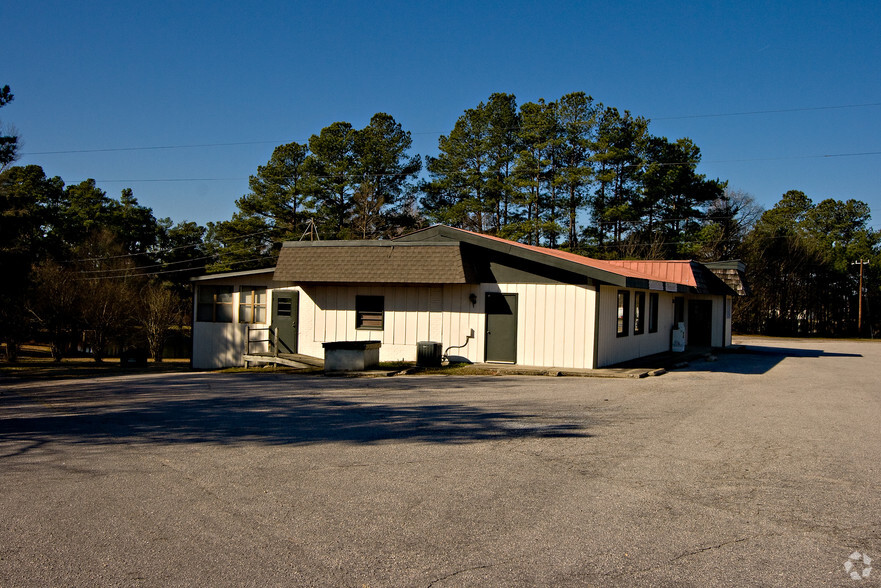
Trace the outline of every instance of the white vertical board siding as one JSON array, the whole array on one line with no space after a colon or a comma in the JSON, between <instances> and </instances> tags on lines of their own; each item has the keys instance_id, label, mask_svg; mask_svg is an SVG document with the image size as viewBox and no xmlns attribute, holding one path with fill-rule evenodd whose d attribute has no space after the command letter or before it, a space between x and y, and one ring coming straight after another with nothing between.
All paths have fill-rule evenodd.
<instances>
[{"instance_id":1,"label":"white vertical board siding","mask_svg":"<svg viewBox=\"0 0 881 588\"><path fill-rule=\"evenodd\" d=\"M483 303L483 294L479 285L447 285L443 287L442 326L442 331L440 339L443 348L452 361L482 361L483 351L483 337L480 332L482 323ZM469 299L471 294L475 295L477 299L473 305ZM473 329L474 337L470 336Z\"/></svg>"},{"instance_id":2,"label":"white vertical board siding","mask_svg":"<svg viewBox=\"0 0 881 588\"><path fill-rule=\"evenodd\" d=\"M723 346L728 346L732 345L732 321L733 301L731 297L727 296L724 297L723 312L725 317L724 322Z\"/></svg>"},{"instance_id":3,"label":"white vertical board siding","mask_svg":"<svg viewBox=\"0 0 881 588\"><path fill-rule=\"evenodd\" d=\"M267 299L266 322L250 325L255 328L263 328L268 327L271 315L273 285L282 285L262 277L248 276L205 281L196 284L196 289L206 286L233 286L233 321L229 323L193 321L193 339L192 366L197 369L217 369L244 365L243 355L245 351L245 338L248 332L248 325L239 322L240 287L245 286L262 286L267 288ZM253 341L261 341L250 345L250 351L257 352L268 350L268 343L264 340L268 338L268 330L252 330L250 336ZM193 314L197 317L198 303L198 291L194 297Z\"/></svg>"},{"instance_id":4,"label":"white vertical board siding","mask_svg":"<svg viewBox=\"0 0 881 588\"><path fill-rule=\"evenodd\" d=\"M429 313L428 336L427 340L436 341L440 341L442 337L443 327L443 288L439 287L432 287L428 289L428 298L429 296L428 306L422 308L428 308Z\"/></svg>"},{"instance_id":5,"label":"white vertical board siding","mask_svg":"<svg viewBox=\"0 0 881 588\"><path fill-rule=\"evenodd\" d=\"M243 365L244 338L247 325L235 323L205 322L195 322L193 326L193 353L192 364L195 369L216 369L239 366Z\"/></svg>"},{"instance_id":6,"label":"white vertical board siding","mask_svg":"<svg viewBox=\"0 0 881 588\"><path fill-rule=\"evenodd\" d=\"M561 284L501 284L497 286L500 292L518 294L518 331L517 364L531 366L569 368L593 368L596 291L591 287ZM478 335L483 338L483 331Z\"/></svg>"},{"instance_id":7,"label":"white vertical board siding","mask_svg":"<svg viewBox=\"0 0 881 588\"><path fill-rule=\"evenodd\" d=\"M334 286L323 285L319 286L303 286L300 301L300 316L307 314L312 317L311 326L302 320L299 339L301 353L323 358L322 343L331 341L376 340L381 342L380 361L416 361L416 342L431 340L441 342L445 349L452 345L462 345L473 327L476 334L479 321L477 306L471 306L468 295L479 290L476 285L434 287L420 286ZM382 331L356 329L355 297L359 295L376 295L384 297L384 318ZM458 355L470 361L476 361L476 342L468 338L466 347L450 351L451 355Z\"/></svg>"},{"instance_id":8,"label":"white vertical board siding","mask_svg":"<svg viewBox=\"0 0 881 588\"><path fill-rule=\"evenodd\" d=\"M311 320L300 320L300 353L323 357L322 342L348 340L381 340L380 361L415 361L417 341L438 340L452 360L484 362L485 344L485 296L488 291L518 294L517 364L569 368L593 368L596 290L584 286L533 284L467 285L419 286L303 286L300 301L300 317L308 314ZM381 295L385 301L384 327L382 331L355 330L355 295ZM473 305L469 298L473 293L478 300Z\"/></svg>"},{"instance_id":9,"label":"white vertical board siding","mask_svg":"<svg viewBox=\"0 0 881 588\"><path fill-rule=\"evenodd\" d=\"M614 286L600 286L597 367L603 367L636 358L670 350L673 321L673 293L621 288ZM657 333L649 333L647 321L645 332L639 335L633 334L635 293L640 291L646 293L646 322L648 318L650 303L650 294L655 293L659 294L658 329ZM617 293L622 290L630 292L630 299L628 335L623 337L617 337Z\"/></svg>"},{"instance_id":10,"label":"white vertical board siding","mask_svg":"<svg viewBox=\"0 0 881 588\"><path fill-rule=\"evenodd\" d=\"M658 332L648 333L648 322L645 333L636 336L633 332L635 293L641 291L646 293L646 319L648 319L649 297L652 291L623 288L612 286L601 286L600 291L598 345L597 367L603 367L639 357L671 350L671 333L673 326L673 298L681 295L686 299L685 317L688 321L688 302L694 300L712 300L712 319L711 345L720 347L727 336L730 344L730 319L725 320L724 297L717 295L676 294L659 291L659 303ZM623 337L617 337L617 293L622 290L630 292L630 299L628 335ZM723 326L728 329L727 334Z\"/></svg>"}]
</instances>

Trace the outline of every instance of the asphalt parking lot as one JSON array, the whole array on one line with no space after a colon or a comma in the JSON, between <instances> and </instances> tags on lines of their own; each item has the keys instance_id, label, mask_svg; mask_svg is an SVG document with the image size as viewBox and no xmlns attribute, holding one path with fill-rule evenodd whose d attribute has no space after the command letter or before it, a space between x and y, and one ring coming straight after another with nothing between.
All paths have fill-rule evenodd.
<instances>
[{"instance_id":1,"label":"asphalt parking lot","mask_svg":"<svg viewBox=\"0 0 881 588\"><path fill-rule=\"evenodd\" d=\"M643 379L413 376L347 379L267 373L184 373L55 382L0 382L0 586L372 586L762 586L871 585L881 583L881 565L858 584L843 566L854 552L881 559L881 343L746 339L747 353L725 354L658 377ZM860 573L871 565L854 560L850 569Z\"/></svg>"}]
</instances>

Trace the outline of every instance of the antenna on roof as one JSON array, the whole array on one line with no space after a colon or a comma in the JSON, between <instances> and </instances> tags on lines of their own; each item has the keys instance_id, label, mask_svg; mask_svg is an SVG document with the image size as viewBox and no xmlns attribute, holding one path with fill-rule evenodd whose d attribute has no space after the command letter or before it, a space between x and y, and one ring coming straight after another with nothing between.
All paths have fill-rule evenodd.
<instances>
[{"instance_id":1,"label":"antenna on roof","mask_svg":"<svg viewBox=\"0 0 881 588\"><path fill-rule=\"evenodd\" d=\"M320 241L320 239L314 219L310 218L308 221L306 229L300 239L302 242L308 234L310 241Z\"/></svg>"}]
</instances>

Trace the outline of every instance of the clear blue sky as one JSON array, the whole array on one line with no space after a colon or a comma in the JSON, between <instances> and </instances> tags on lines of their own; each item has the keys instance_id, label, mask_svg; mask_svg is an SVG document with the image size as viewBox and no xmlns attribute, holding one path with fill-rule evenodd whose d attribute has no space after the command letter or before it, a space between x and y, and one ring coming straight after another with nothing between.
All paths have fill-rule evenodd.
<instances>
[{"instance_id":1,"label":"clear blue sky","mask_svg":"<svg viewBox=\"0 0 881 588\"><path fill-rule=\"evenodd\" d=\"M388 112L413 134L415 153L436 155L438 135L449 132L458 116L495 92L515 93L520 103L582 90L610 106L652 119L651 132L671 138L691 137L704 152L700 172L727 180L732 188L751 193L768 208L788 189L801 189L816 201L829 197L868 201L874 213L872 225L881 228L881 1L715 2L244 2L240 3L5 0L0 7L3 36L0 84L10 84L16 100L0 111L3 124L13 124L23 138L25 154L18 164L36 164L70 184L92 177L114 198L127 186L156 216L202 223L229 219L257 166L266 162L276 144L305 140L332 122L344 119L361 128L376 111ZM171 149L117 150L126 147L191 146Z\"/></svg>"}]
</instances>

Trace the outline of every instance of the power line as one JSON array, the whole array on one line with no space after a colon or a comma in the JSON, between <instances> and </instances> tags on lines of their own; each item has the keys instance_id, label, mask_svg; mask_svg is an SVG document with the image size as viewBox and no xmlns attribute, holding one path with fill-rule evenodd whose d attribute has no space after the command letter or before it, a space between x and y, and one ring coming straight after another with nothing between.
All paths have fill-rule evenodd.
<instances>
[{"instance_id":1,"label":"power line","mask_svg":"<svg viewBox=\"0 0 881 588\"><path fill-rule=\"evenodd\" d=\"M267 141L262 141L239 142L217 143L189 144L154 146L141 146L110 148L67 150L46 151L38 152L26 152L21 155L44 155L67 154L93 153L136 151L161 150L181 149L192 148L203 148L268 144L273 143L277 145L285 142L283 141Z\"/></svg>"},{"instance_id":2,"label":"power line","mask_svg":"<svg viewBox=\"0 0 881 588\"><path fill-rule=\"evenodd\" d=\"M149 277L168 274L185 272L189 271L193 271L194 268L187 268L171 270L167 270L152 272L139 272L137 268L132 268L131 273L126 275L102 276L78 278L82 281L93 281L109 279L124 279L142 277ZM270 259L265 257L259 257L250 259L231 262L229 266L236 266Z\"/></svg>"},{"instance_id":3,"label":"power line","mask_svg":"<svg viewBox=\"0 0 881 588\"><path fill-rule=\"evenodd\" d=\"M207 242L203 242L164 249L134 253L123 254L114 256L81 258L66 261L63 263L74 263L88 261L105 261L109 260L153 255L161 253L167 253L183 249L195 248L205 246ZM270 228L265 230L238 236L228 240L227 242L233 242L246 239L255 236L273 232L276 228Z\"/></svg>"},{"instance_id":4,"label":"power line","mask_svg":"<svg viewBox=\"0 0 881 588\"><path fill-rule=\"evenodd\" d=\"M49 155L120 152L204 148L269 144L279 145L288 142L284 140L263 140L259 141L228 142L150 146L135 146L111 148L60 150L31 152L25 152L20 155ZM652 121L747 116L765 114L776 114L874 107L881 106L881 102L870 103L791 108L732 112L724 113L697 114L657 117L644 117ZM450 131L410 131L410 135L442 135ZM516 130L522 127L510 127L497 130ZM573 121L569 124L581 124L589 121ZM172 181L170 180L156 180L160 181Z\"/></svg>"},{"instance_id":5,"label":"power line","mask_svg":"<svg viewBox=\"0 0 881 588\"><path fill-rule=\"evenodd\" d=\"M823 154L815 154L777 157L713 160L666 162L655 162L647 161L627 164L622 167L641 167L653 165L665 167L680 166L687 166L712 163L736 163L810 159L872 156L881 155L881 151ZM250 175L249 178L240 177L236 178L165 178L143 179L95 179L94 182L107 183L136 183L159 182L188 182L211 181L239 181L250 179ZM403 174L371 174L358 176L358 178L368 177L373 178L401 176ZM309 177L317 179L340 179L340 176L317 175Z\"/></svg>"},{"instance_id":6,"label":"power line","mask_svg":"<svg viewBox=\"0 0 881 588\"><path fill-rule=\"evenodd\" d=\"M136 266L120 268L99 269L87 270L78 270L82 274L108 274L123 273L149 269L154 268L163 268L175 265L187 264L199 261L221 257L220 253L212 254L174 262L165 262L141 266ZM182 271L195 268L185 268L177 271Z\"/></svg>"},{"instance_id":7,"label":"power line","mask_svg":"<svg viewBox=\"0 0 881 588\"><path fill-rule=\"evenodd\" d=\"M726 113L709 114L687 115L660 117L651 118L650 120L675 120L705 118L712 118L769 114L787 113L843 109L881 106L881 102L872 103L843 105L812 107L805 107L785 109L746 111Z\"/></svg>"}]
</instances>

